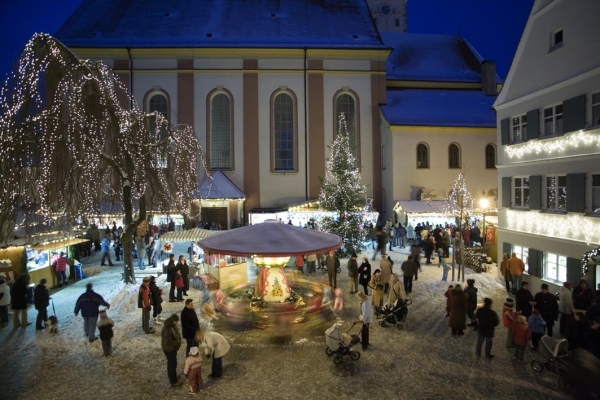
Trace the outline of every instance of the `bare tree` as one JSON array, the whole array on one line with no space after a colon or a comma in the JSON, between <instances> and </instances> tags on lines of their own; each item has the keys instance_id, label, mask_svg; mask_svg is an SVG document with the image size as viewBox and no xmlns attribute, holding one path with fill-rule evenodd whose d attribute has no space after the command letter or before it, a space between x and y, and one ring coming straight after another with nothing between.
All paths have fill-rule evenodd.
<instances>
[{"instance_id":1,"label":"bare tree","mask_svg":"<svg viewBox=\"0 0 600 400\"><path fill-rule=\"evenodd\" d=\"M38 34L29 41L20 59L18 70L9 77L0 94L0 137L3 147L0 151L0 180L6 183L0 201L0 238L7 239L14 227L15 207L34 207L41 216L61 215L71 224L77 217L97 216L101 202L122 202L124 211L123 249L124 253L124 281L135 283L132 265L132 242L137 228L150 211L177 211L186 214L189 200L197 188L199 168L205 173L203 151L192 129L186 126L173 127L160 113L145 114L133 100L112 69L102 62L80 59L61 43L49 35ZM124 109L116 96L119 91L128 95L132 109Z\"/></svg>"}]
</instances>

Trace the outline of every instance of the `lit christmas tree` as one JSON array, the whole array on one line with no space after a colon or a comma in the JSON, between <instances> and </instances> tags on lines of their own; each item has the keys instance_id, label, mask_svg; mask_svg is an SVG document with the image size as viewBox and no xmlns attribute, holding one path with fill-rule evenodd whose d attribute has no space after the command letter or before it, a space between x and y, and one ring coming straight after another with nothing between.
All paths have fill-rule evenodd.
<instances>
[{"instance_id":1,"label":"lit christmas tree","mask_svg":"<svg viewBox=\"0 0 600 400\"><path fill-rule=\"evenodd\" d=\"M67 48L49 35L37 34L28 43L20 58L18 68L7 80L0 93L0 178L2 188L0 194L0 239L12 237L17 209L27 211L29 215L41 214L45 225L52 219L60 219L60 224L69 227L79 218L84 219L98 215L101 202L122 204L124 212L124 231L122 237L124 257L124 281L135 283L132 265L132 240L140 224L146 220L147 211L168 212L174 209L186 214L189 199L197 187L197 168L204 166L203 152L192 129L185 126L174 127L159 113L146 114L142 111L111 68L102 62L79 59ZM117 95L123 95L124 102L120 103Z\"/></svg>"},{"instance_id":2,"label":"lit christmas tree","mask_svg":"<svg viewBox=\"0 0 600 400\"><path fill-rule=\"evenodd\" d=\"M453 214L455 216L457 231L460 235L459 245L460 249L460 255L464 254L464 244L462 238L462 231L464 226L468 225L469 220L469 216L472 212L474 205L473 198L468 189L464 174L461 172L454 181L452 189L448 198L448 203L446 212ZM464 262L459 262L459 268L457 280L460 280L461 276L461 265L462 267L462 279L464 282ZM455 271L453 261L452 276L452 280L454 280ZM453 257L456 252L456 239L455 242Z\"/></svg>"},{"instance_id":3,"label":"lit christmas tree","mask_svg":"<svg viewBox=\"0 0 600 400\"><path fill-rule=\"evenodd\" d=\"M325 179L321 179L321 191L319 197L319 205L322 210L333 212L335 216L322 218L319 222L319 229L332 234L338 235L342 240L341 256L345 257L354 252L358 253L364 248L363 243L367 233L364 228L363 213L370 210L370 201L366 195L366 187L360 183L360 171L355 165L355 159L350 145L345 117L343 113L339 117L339 130L330 148L332 154L327 158Z\"/></svg>"}]
</instances>

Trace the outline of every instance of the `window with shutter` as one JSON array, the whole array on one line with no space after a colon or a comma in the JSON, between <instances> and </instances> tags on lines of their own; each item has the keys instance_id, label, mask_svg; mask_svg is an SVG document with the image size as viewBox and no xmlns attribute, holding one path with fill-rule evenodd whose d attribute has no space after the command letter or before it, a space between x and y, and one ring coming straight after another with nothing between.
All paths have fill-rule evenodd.
<instances>
[{"instance_id":1,"label":"window with shutter","mask_svg":"<svg viewBox=\"0 0 600 400\"><path fill-rule=\"evenodd\" d=\"M533 210L541 210L542 206L541 198L542 184L542 176L529 176L529 193L530 197L529 202L529 208Z\"/></svg>"},{"instance_id":2,"label":"window with shutter","mask_svg":"<svg viewBox=\"0 0 600 400\"><path fill-rule=\"evenodd\" d=\"M566 191L568 194L566 208L566 212L585 213L585 173L580 173L578 174L567 174L566 179Z\"/></svg>"},{"instance_id":3,"label":"window with shutter","mask_svg":"<svg viewBox=\"0 0 600 400\"><path fill-rule=\"evenodd\" d=\"M586 121L586 94L574 97L563 102L564 120L563 131L566 133L585 129Z\"/></svg>"},{"instance_id":4,"label":"window with shutter","mask_svg":"<svg viewBox=\"0 0 600 400\"><path fill-rule=\"evenodd\" d=\"M507 208L511 207L511 199L512 193L511 189L512 179L511 177L502 177L502 207L506 207Z\"/></svg>"}]
</instances>

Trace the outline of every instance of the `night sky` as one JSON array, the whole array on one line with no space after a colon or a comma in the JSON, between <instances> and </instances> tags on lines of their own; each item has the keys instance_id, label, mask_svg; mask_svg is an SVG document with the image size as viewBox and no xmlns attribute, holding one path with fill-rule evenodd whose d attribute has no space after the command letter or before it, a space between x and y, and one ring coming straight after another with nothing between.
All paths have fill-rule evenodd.
<instances>
[{"instance_id":1,"label":"night sky","mask_svg":"<svg viewBox=\"0 0 600 400\"><path fill-rule=\"evenodd\" d=\"M469 41L484 58L496 61L498 74L505 79L534 0L408 0L408 22L409 32L416 33L445 34L459 34ZM83 0L0 0L0 76L3 80L16 62L24 46L34 33L39 32L54 34Z\"/></svg>"}]
</instances>

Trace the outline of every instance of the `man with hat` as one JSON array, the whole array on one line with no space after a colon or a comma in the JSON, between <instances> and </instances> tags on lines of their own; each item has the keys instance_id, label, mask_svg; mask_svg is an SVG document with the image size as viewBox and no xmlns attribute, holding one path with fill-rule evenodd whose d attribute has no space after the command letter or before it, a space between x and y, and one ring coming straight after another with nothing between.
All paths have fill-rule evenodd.
<instances>
[{"instance_id":1,"label":"man with hat","mask_svg":"<svg viewBox=\"0 0 600 400\"><path fill-rule=\"evenodd\" d=\"M196 345L195 340L195 336L197 331L200 327L199 320L196 313L192 299L185 299L185 306L181 313L181 318L182 334L183 338L187 340L186 354L190 353L190 349Z\"/></svg>"},{"instance_id":2,"label":"man with hat","mask_svg":"<svg viewBox=\"0 0 600 400\"><path fill-rule=\"evenodd\" d=\"M503 324L507 329L507 337L506 346L509 348L514 348L514 345L512 328L520 313L514 310L514 300L511 298L507 298L503 304L502 314L503 318Z\"/></svg>"},{"instance_id":3,"label":"man with hat","mask_svg":"<svg viewBox=\"0 0 600 400\"><path fill-rule=\"evenodd\" d=\"M330 250L326 259L325 263L327 267L328 276L329 280L329 284L333 290L334 289L337 288L337 270L340 266L340 262L334 250Z\"/></svg>"},{"instance_id":4,"label":"man with hat","mask_svg":"<svg viewBox=\"0 0 600 400\"><path fill-rule=\"evenodd\" d=\"M362 350L367 350L369 343L369 327L373 320L373 312L372 308L371 303L368 298L364 293L360 292L359 291L358 296L361 302L361 309L360 320L362 323L361 339L362 345Z\"/></svg>"},{"instance_id":5,"label":"man with hat","mask_svg":"<svg viewBox=\"0 0 600 400\"><path fill-rule=\"evenodd\" d=\"M350 280L350 294L358 293L358 274L357 253L353 252L350 259L347 264L349 280Z\"/></svg>"},{"instance_id":6,"label":"man with hat","mask_svg":"<svg viewBox=\"0 0 600 400\"><path fill-rule=\"evenodd\" d=\"M494 356L491 352L493 341L495 327L499 324L499 319L496 312L492 310L492 299L486 297L484 300L484 306L478 309L475 314L478 322L478 337L476 347L476 354L480 357L483 343L485 340L485 357L490 358L494 358Z\"/></svg>"},{"instance_id":7,"label":"man with hat","mask_svg":"<svg viewBox=\"0 0 600 400\"><path fill-rule=\"evenodd\" d=\"M559 313L558 304L556 298L553 294L549 293L547 284L541 284L541 291L536 294L534 298L535 304L536 302L535 308L539 310L540 314L546 323L546 332L548 336L553 336L552 330L555 322L558 318L558 311Z\"/></svg>"},{"instance_id":8,"label":"man with hat","mask_svg":"<svg viewBox=\"0 0 600 400\"><path fill-rule=\"evenodd\" d=\"M572 293L572 283L567 280L559 290L559 310L560 314L559 329L560 334L565 337L569 331L569 328L574 318L574 310L575 308L573 304Z\"/></svg>"},{"instance_id":9,"label":"man with hat","mask_svg":"<svg viewBox=\"0 0 600 400\"><path fill-rule=\"evenodd\" d=\"M138 308L142 308L142 325L143 329L146 334L151 334L156 331L150 327L149 323L150 317L150 313L152 309L152 305L151 299L152 297L150 289L149 284L151 280L150 276L145 276L140 286L138 296Z\"/></svg>"}]
</instances>

